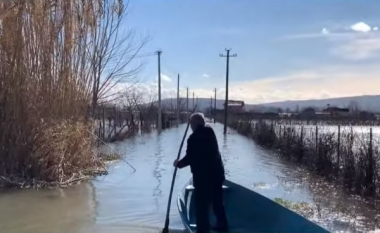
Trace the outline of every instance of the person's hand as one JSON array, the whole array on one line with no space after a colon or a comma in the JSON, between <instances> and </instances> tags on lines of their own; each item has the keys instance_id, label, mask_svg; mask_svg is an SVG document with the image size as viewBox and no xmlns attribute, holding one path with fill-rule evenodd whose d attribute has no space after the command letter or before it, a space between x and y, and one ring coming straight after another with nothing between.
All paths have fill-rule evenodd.
<instances>
[{"instance_id":1,"label":"person's hand","mask_svg":"<svg viewBox=\"0 0 380 233\"><path fill-rule=\"evenodd\" d=\"M176 167L177 167L178 161L178 159L176 159L175 161L174 159L173 166Z\"/></svg>"}]
</instances>

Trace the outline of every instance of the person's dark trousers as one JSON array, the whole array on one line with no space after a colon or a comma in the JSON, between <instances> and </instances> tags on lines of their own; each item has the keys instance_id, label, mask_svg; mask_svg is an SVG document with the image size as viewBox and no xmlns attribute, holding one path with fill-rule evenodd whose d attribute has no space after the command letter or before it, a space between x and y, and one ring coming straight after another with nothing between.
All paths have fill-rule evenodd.
<instances>
[{"instance_id":1,"label":"person's dark trousers","mask_svg":"<svg viewBox=\"0 0 380 233\"><path fill-rule=\"evenodd\" d=\"M217 220L217 226L222 227L227 227L227 219L224 204L224 197L223 192L222 185L216 185L213 187L207 186L195 187L194 193L195 197L196 219L197 229L197 233L209 233L210 229L209 208L212 203L213 211Z\"/></svg>"},{"instance_id":2,"label":"person's dark trousers","mask_svg":"<svg viewBox=\"0 0 380 233\"><path fill-rule=\"evenodd\" d=\"M227 218L226 213L224 202L224 195L223 191L222 184L215 187L214 188L213 192L212 201L213 211L216 217L217 223L217 225L215 226L222 228L228 228L228 222Z\"/></svg>"}]
</instances>

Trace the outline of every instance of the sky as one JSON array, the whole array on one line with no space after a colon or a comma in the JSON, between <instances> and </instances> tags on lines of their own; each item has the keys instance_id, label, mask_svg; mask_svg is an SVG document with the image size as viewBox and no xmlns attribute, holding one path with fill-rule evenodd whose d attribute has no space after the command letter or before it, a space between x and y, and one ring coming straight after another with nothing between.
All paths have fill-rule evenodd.
<instances>
[{"instance_id":1,"label":"sky","mask_svg":"<svg viewBox=\"0 0 380 233\"><path fill-rule=\"evenodd\" d=\"M226 48L231 49L231 53L238 56L230 58L229 81L229 99L240 100L253 104L288 100L317 99L359 95L375 95L380 93L380 1L372 0L195 0L129 0L127 20L123 23L124 28L132 28L151 39L142 50L141 54L162 50L161 60L162 98L176 97L177 75L180 74L181 96L186 97L186 87L198 97L210 98L217 87L217 98L224 99L226 76L226 58L219 55L226 54ZM138 75L139 87L146 91L157 92L157 56L144 57L144 67ZM124 84L119 84L118 88L122 88Z\"/></svg>"}]
</instances>

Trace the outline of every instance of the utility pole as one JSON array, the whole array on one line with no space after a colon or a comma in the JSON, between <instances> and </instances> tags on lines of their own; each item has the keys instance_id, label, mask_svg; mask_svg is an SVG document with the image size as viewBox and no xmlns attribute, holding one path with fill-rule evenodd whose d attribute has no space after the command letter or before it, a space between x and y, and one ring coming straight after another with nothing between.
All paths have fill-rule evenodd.
<instances>
[{"instance_id":1,"label":"utility pole","mask_svg":"<svg viewBox=\"0 0 380 233\"><path fill-rule=\"evenodd\" d=\"M177 127L179 126L180 116L180 108L179 110L180 105L179 92L179 88L180 76L178 73L177 84Z\"/></svg>"},{"instance_id":2,"label":"utility pole","mask_svg":"<svg viewBox=\"0 0 380 233\"><path fill-rule=\"evenodd\" d=\"M187 98L186 109L188 115L189 109L189 89L187 86Z\"/></svg>"},{"instance_id":3,"label":"utility pole","mask_svg":"<svg viewBox=\"0 0 380 233\"><path fill-rule=\"evenodd\" d=\"M211 95L210 100L210 113L209 111L210 115L209 114L211 120L212 116L212 112L213 102L213 98Z\"/></svg>"},{"instance_id":4,"label":"utility pole","mask_svg":"<svg viewBox=\"0 0 380 233\"><path fill-rule=\"evenodd\" d=\"M232 57L237 57L237 55L236 54L230 55L230 50L232 49L225 49L227 53L227 55L220 54L220 57L226 57L226 83L225 98L224 115L224 134L228 133L227 132L227 127L228 109L228 96L229 78L229 58Z\"/></svg>"},{"instance_id":5,"label":"utility pole","mask_svg":"<svg viewBox=\"0 0 380 233\"><path fill-rule=\"evenodd\" d=\"M216 94L217 96L216 87L214 90L215 94L214 101L214 110L213 114L214 120L214 125L216 122Z\"/></svg>"},{"instance_id":6,"label":"utility pole","mask_svg":"<svg viewBox=\"0 0 380 233\"><path fill-rule=\"evenodd\" d=\"M192 98L193 106L193 110L195 106L195 100L194 91L193 94L193 100Z\"/></svg>"},{"instance_id":7,"label":"utility pole","mask_svg":"<svg viewBox=\"0 0 380 233\"><path fill-rule=\"evenodd\" d=\"M157 51L158 59L158 119L157 128L159 133L161 132L162 126L162 117L161 100L161 66L160 59L162 51L158 50L160 51Z\"/></svg>"}]
</instances>

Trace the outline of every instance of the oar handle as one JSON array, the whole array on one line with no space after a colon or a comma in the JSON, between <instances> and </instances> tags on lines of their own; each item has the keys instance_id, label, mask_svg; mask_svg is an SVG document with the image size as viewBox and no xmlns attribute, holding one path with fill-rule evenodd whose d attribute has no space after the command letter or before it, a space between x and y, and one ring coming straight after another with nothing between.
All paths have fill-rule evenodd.
<instances>
[{"instance_id":1,"label":"oar handle","mask_svg":"<svg viewBox=\"0 0 380 233\"><path fill-rule=\"evenodd\" d=\"M172 196L173 191L174 187L175 179L177 171L177 165L174 170L173 176L172 179L168 202L166 216L165 225L162 231L162 233L168 233L169 231L169 222L170 208ZM177 156L177 160L179 160L184 142L190 125L190 120L188 120L187 126L183 137L180 146L179 151ZM194 113L196 108L197 108L197 104L196 104L193 109L192 113Z\"/></svg>"}]
</instances>

